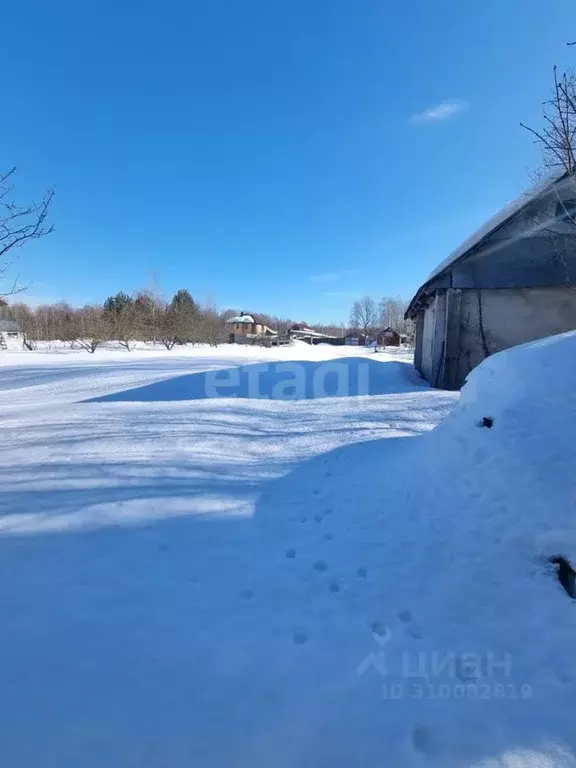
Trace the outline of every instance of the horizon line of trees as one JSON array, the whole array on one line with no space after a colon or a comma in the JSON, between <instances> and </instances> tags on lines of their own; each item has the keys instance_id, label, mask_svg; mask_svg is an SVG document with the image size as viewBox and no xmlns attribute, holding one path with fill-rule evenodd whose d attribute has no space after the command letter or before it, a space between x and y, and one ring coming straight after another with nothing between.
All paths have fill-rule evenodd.
<instances>
[{"instance_id":1,"label":"horizon line of trees","mask_svg":"<svg viewBox=\"0 0 576 768\"><path fill-rule=\"evenodd\" d=\"M40 342L60 341L74 344L92 353L112 340L129 351L136 342L161 343L170 351L175 345L205 343L215 346L228 340L228 333L225 327L226 320L239 313L236 309L217 310L215 304L199 304L187 289L181 289L167 302L154 290L141 290L132 295L121 291L109 297L101 304L91 304L75 308L65 301L30 308L23 300L8 304L0 298L0 318L16 320L24 332L26 346L31 350ZM359 304L365 312L349 324L312 324L319 332L338 337L344 336L350 332L364 333L368 326L372 329L371 301L366 297ZM406 326L402 316L406 303L398 299L384 298L380 303L380 327L397 324L399 333L405 332ZM255 312L258 320L282 334L297 322L303 321Z\"/></svg>"},{"instance_id":2,"label":"horizon line of trees","mask_svg":"<svg viewBox=\"0 0 576 768\"><path fill-rule=\"evenodd\" d=\"M200 342L215 344L219 342L220 320L219 314L212 305L201 306L195 302L188 290L180 289L168 303L151 291L139 291L132 296L122 291L110 297L102 304L91 304L76 308L65 302L42 305L32 308L23 301L3 305L1 316L17 321L24 331L26 347L33 348L39 341L58 341L74 343L92 353L108 342L115 341L127 350L131 349L135 341L149 341L163 344L169 351L177 344Z\"/></svg>"}]
</instances>

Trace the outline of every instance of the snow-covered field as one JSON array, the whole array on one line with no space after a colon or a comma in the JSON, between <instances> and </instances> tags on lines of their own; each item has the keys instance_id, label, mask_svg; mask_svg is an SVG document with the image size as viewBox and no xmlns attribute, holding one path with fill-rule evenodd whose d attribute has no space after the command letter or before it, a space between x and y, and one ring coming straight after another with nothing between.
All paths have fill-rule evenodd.
<instances>
[{"instance_id":1,"label":"snow-covered field","mask_svg":"<svg viewBox=\"0 0 576 768\"><path fill-rule=\"evenodd\" d=\"M0 765L12 768L185 768L356 768L360 766L574 766L576 663L571 643L576 631L576 607L556 581L546 557L571 553L575 542L576 470L574 456L576 337L570 335L496 355L474 372L456 410L457 394L431 390L419 380L403 352L374 354L362 349L300 346L275 350L232 347L120 351L7 353L0 356L0 476ZM491 429L478 426L484 416L495 419Z\"/></svg>"}]
</instances>

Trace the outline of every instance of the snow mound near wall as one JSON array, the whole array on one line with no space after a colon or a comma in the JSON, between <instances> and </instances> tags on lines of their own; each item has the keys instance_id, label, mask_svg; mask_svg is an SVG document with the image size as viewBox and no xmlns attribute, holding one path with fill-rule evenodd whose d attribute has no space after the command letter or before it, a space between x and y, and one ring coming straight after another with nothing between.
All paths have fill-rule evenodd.
<instances>
[{"instance_id":1,"label":"snow mound near wall","mask_svg":"<svg viewBox=\"0 0 576 768\"><path fill-rule=\"evenodd\" d=\"M391 767L434 765L443 768L576 766L576 659L571 642L576 635L576 604L561 587L550 558L561 554L576 563L576 463L572 440L576 429L576 334L572 333L509 350L488 359L473 372L457 406L437 428L420 437L378 440L349 447L306 463L276 486L267 504L255 515L262 525L277 524L282 501L290 498L292 508L309 509L310 488L320 489L334 538L324 555L332 578L337 572L347 607L336 628L328 606L321 622L308 628L319 654L310 660L316 676L298 710L305 722L323 721L322 735L310 740L305 753L296 741L290 765L370 765L380 753ZM293 601L313 613L314 597L305 592ZM312 705L315 694L329 689L334 692L329 704ZM323 674L318 671L319 657L332 659ZM355 572L367 583L370 597L360 590ZM349 759L322 761L328 751ZM286 520L286 540L291 538L291 522ZM481 426L485 417L492 420L491 428Z\"/></svg>"},{"instance_id":2,"label":"snow mound near wall","mask_svg":"<svg viewBox=\"0 0 576 768\"><path fill-rule=\"evenodd\" d=\"M459 412L474 412L475 408L489 409L493 412L482 414L501 418L508 430L537 424L539 428L549 433L553 430L566 433L566 429L559 425L565 424L567 418L574 419L576 415L576 332L570 332L512 348L492 356L470 374L461 395ZM561 439L562 434L555 434L555 439Z\"/></svg>"},{"instance_id":3,"label":"snow mound near wall","mask_svg":"<svg viewBox=\"0 0 576 768\"><path fill-rule=\"evenodd\" d=\"M486 360L471 375L462 392L460 404L433 432L409 443L403 464L381 492L386 504L381 520L387 544L383 560L397 563L394 575L382 574L384 586L402 617L406 608L416 623L412 647L391 623L392 637L387 646L388 675L384 685L399 685L412 718L426 725L438 748L436 765L575 766L576 659L572 645L576 632L576 602L569 598L559 583L550 558L561 554L576 564L576 387L576 333L569 333L505 351ZM438 672L437 660L469 655L475 660L469 670ZM493 420L491 428L481 425L485 417ZM470 698L469 685L479 698Z\"/></svg>"},{"instance_id":4,"label":"snow mound near wall","mask_svg":"<svg viewBox=\"0 0 576 768\"><path fill-rule=\"evenodd\" d=\"M471 373L461 395L459 406L439 427L433 435L434 442L456 441L461 461L468 461L469 482L476 485L477 498L482 500L488 511L505 500L511 534L523 531L535 537L537 548L547 555L560 554L576 559L576 453L573 445L576 427L576 331L510 349L489 358Z\"/></svg>"}]
</instances>

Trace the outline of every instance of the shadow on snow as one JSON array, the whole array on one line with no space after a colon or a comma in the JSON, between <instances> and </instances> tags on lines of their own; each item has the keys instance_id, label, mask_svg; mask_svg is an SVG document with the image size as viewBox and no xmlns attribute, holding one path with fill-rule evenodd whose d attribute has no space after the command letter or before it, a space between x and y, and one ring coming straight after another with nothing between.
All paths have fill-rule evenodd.
<instances>
[{"instance_id":1,"label":"shadow on snow","mask_svg":"<svg viewBox=\"0 0 576 768\"><path fill-rule=\"evenodd\" d=\"M331 397L345 397L368 396L407 392L427 386L409 363L395 361L386 363L359 358L346 358L321 362L297 361L253 364L181 375L151 384L88 399L83 402L165 402L225 398L288 400L308 400Z\"/></svg>"}]
</instances>

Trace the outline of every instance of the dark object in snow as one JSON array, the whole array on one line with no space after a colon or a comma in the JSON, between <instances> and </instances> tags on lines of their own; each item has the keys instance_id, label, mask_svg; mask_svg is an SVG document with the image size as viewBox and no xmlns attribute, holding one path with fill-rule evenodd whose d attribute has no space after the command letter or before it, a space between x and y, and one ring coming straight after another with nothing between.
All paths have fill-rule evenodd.
<instances>
[{"instance_id":1,"label":"dark object in snow","mask_svg":"<svg viewBox=\"0 0 576 768\"><path fill-rule=\"evenodd\" d=\"M483 417L480 423L479 424L480 427L492 428L494 423L494 419L491 417Z\"/></svg>"},{"instance_id":2,"label":"dark object in snow","mask_svg":"<svg viewBox=\"0 0 576 768\"><path fill-rule=\"evenodd\" d=\"M557 566L557 574L558 580L568 595L575 600L576 596L576 573L569 561L562 556L555 556L550 558L550 562L556 566Z\"/></svg>"}]
</instances>

